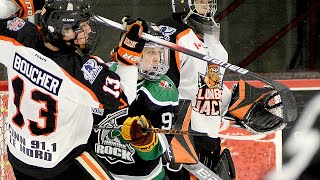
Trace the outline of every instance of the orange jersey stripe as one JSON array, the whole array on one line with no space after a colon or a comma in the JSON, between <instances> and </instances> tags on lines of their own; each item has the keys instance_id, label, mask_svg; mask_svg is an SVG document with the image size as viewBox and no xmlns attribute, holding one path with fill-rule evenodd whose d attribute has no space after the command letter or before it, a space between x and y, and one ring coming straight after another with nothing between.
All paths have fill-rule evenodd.
<instances>
[{"instance_id":1,"label":"orange jersey stripe","mask_svg":"<svg viewBox=\"0 0 320 180\"><path fill-rule=\"evenodd\" d=\"M120 101L123 105L119 106L118 109L121 109L127 107L128 105L125 101L125 100L121 98Z\"/></svg>"},{"instance_id":2,"label":"orange jersey stripe","mask_svg":"<svg viewBox=\"0 0 320 180\"><path fill-rule=\"evenodd\" d=\"M175 51L175 57L178 70L180 72L181 61L179 56L179 52L177 51Z\"/></svg>"},{"instance_id":3,"label":"orange jersey stripe","mask_svg":"<svg viewBox=\"0 0 320 180\"><path fill-rule=\"evenodd\" d=\"M19 46L24 46L22 44L15 40L15 39L0 35L0 40L8 41L13 43L14 45Z\"/></svg>"},{"instance_id":4,"label":"orange jersey stripe","mask_svg":"<svg viewBox=\"0 0 320 180\"><path fill-rule=\"evenodd\" d=\"M81 164L86 166L88 168L85 168L92 176L96 178L96 176L103 180L110 180L109 176L108 176L94 159L90 158L91 157L89 153L85 152L84 153L80 155L77 159ZM79 158L84 161L81 162L79 161ZM91 169L86 169L89 168ZM91 174L94 173L96 174ZM84 163L86 164L83 164Z\"/></svg>"},{"instance_id":5,"label":"orange jersey stripe","mask_svg":"<svg viewBox=\"0 0 320 180\"><path fill-rule=\"evenodd\" d=\"M89 93L95 101L96 101L100 104L99 107L99 108L103 108L103 104L101 104L96 95L93 91L83 84L73 77L67 72L62 68L61 68L65 75L70 78L71 81L78 85Z\"/></svg>"},{"instance_id":6,"label":"orange jersey stripe","mask_svg":"<svg viewBox=\"0 0 320 180\"><path fill-rule=\"evenodd\" d=\"M177 43L178 42L180 38L189 33L191 29L189 28L187 29L184 31L183 31L176 36L176 45ZM178 69L179 73L180 72L180 68L181 62L179 55L180 52L176 51L175 52L175 58Z\"/></svg>"}]
</instances>

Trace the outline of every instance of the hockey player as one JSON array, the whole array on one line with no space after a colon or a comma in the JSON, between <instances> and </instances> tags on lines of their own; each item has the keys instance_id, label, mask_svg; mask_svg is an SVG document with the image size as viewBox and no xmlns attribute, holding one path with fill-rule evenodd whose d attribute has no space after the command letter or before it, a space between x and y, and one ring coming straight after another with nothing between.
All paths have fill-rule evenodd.
<instances>
[{"instance_id":1,"label":"hockey player","mask_svg":"<svg viewBox=\"0 0 320 180\"><path fill-rule=\"evenodd\" d=\"M162 134L145 133L141 130L141 126L148 124L149 127L168 129L172 128L173 120L176 115L176 111L178 104L178 91L174 84L165 74L169 67L169 49L152 42L146 42L142 54L142 56L138 64L138 76L137 97L128 108L122 109L115 112L106 112L106 109L102 114L101 110L94 109L94 121L99 127L114 128L106 130L99 129L93 130L90 142L95 152L101 161L116 179L128 179L132 180L137 179L163 179L164 175L161 156L168 146L167 138ZM157 26L150 26L148 32L158 37L163 37ZM120 63L110 63L110 69L116 71ZM139 120L139 115L144 115L146 119ZM130 118L126 119L128 115L136 118Z\"/></svg>"},{"instance_id":2,"label":"hockey player","mask_svg":"<svg viewBox=\"0 0 320 180\"><path fill-rule=\"evenodd\" d=\"M9 93L8 108L8 128L6 142L8 146L8 159L12 166L17 179L113 179L108 174L106 169L97 161L95 156L88 147L87 142L92 129L93 122L91 107L96 107L115 110L127 106L127 99L136 97L126 97L125 93L131 90L123 88L118 75L110 70L104 63L100 63L98 58L91 55L99 38L89 5L83 0L50 0L42 9L40 27L17 17L0 21L0 60L7 68ZM134 65L140 57L145 41L140 38L145 26L144 20L127 22L128 32L124 34L119 44L118 50L115 54L118 60L129 65L117 67L130 71L138 72ZM125 78L136 85L137 75L132 74ZM128 60L128 56L136 58ZM130 42L136 45L131 47Z\"/></svg>"},{"instance_id":3,"label":"hockey player","mask_svg":"<svg viewBox=\"0 0 320 180\"><path fill-rule=\"evenodd\" d=\"M170 68L167 75L174 81L179 90L179 98L192 100L191 127L192 130L200 132L218 134L222 116L226 113L231 94L228 88L223 85L223 81L224 69L179 52L171 51L171 55ZM186 1L172 0L173 13L170 17L163 20L158 23L162 32L170 41L179 45L226 62L228 61L228 54L219 40L220 26L213 20L217 7L216 0L190 0ZM221 143L220 138L212 136L210 137L201 136L194 137L195 149L198 154L200 161L208 167L213 170L217 163L220 157Z\"/></svg>"},{"instance_id":4,"label":"hockey player","mask_svg":"<svg viewBox=\"0 0 320 180\"><path fill-rule=\"evenodd\" d=\"M223 116L227 113L234 118L236 123L241 127L253 133L271 133L284 128L287 124L284 120L282 100L278 93L272 88L267 86L262 88L252 86L241 79L233 88L231 92L223 83L224 68L200 60L188 55L178 52L171 51L171 56L172 60L167 74L175 83L178 87L180 99L190 99L192 104L191 123L191 129L195 131L211 134L218 134L221 121ZM174 0L172 5L174 12L172 16L160 22L160 28L168 40L179 45L220 60L226 62L228 61L228 54L222 45L219 40L220 26L214 20L214 16L217 6L216 0L192 0L184 1ZM220 138L212 136L194 136L195 147L199 160L209 168L220 176L221 179L230 180L236 178L235 171L232 159L228 149L224 149L221 154ZM169 172L169 176L173 179L177 179L181 177L172 177L181 174Z\"/></svg>"}]
</instances>

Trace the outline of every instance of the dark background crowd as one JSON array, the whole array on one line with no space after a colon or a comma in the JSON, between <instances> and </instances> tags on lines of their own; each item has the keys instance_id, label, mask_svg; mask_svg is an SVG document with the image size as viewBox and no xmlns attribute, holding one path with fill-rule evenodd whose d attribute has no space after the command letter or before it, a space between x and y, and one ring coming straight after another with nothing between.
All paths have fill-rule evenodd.
<instances>
[{"instance_id":1,"label":"dark background crowd","mask_svg":"<svg viewBox=\"0 0 320 180\"><path fill-rule=\"evenodd\" d=\"M294 1L290 0L222 0L218 0L218 10L215 16L215 20L220 23L221 27L220 39L229 54L229 62L258 73L269 73L277 79L292 78L319 78L320 60L320 28L320 1L316 0L298 0ZM129 15L136 18L141 17L149 21L156 22L170 15L172 11L171 4L171 0L119 0L115 1L95 0L89 0L93 10L97 14L117 22L121 22L121 18L126 15ZM119 40L120 32L106 27L101 27L102 34L102 40L95 53L107 61L110 59L109 53L115 44ZM4 72L4 68L0 68L0 74L1 80L5 80Z\"/></svg>"},{"instance_id":2,"label":"dark background crowd","mask_svg":"<svg viewBox=\"0 0 320 180\"><path fill-rule=\"evenodd\" d=\"M262 0L258 1L254 0L218 0L218 10L215 16L216 21L221 24L221 34L220 38L222 43L225 47L229 54L229 62L246 68L252 71L260 73L310 71L317 72L320 67L320 52L318 51L320 44L320 2L316 0L298 0L294 1L290 0ZM129 1L125 0L110 1L96 0L90 0L95 13L115 21L121 22L121 18L125 15L129 15L133 17L142 17L147 20L156 22L170 15L172 10L171 5L171 0L133 0ZM103 28L103 37L102 42L98 49L97 53L103 57L107 57L109 52L113 47L113 43L118 41L119 36L117 31Z\"/></svg>"}]
</instances>

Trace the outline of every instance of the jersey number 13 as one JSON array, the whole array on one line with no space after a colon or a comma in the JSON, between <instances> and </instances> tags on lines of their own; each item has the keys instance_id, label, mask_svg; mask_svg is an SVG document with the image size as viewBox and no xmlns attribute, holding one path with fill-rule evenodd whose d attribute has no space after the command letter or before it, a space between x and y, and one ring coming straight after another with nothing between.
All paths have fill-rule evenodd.
<instances>
[{"instance_id":1,"label":"jersey number 13","mask_svg":"<svg viewBox=\"0 0 320 180\"><path fill-rule=\"evenodd\" d=\"M32 120L28 119L29 123L29 131L30 131L32 135L47 135L55 131L57 118L56 114L57 108L57 101L54 99L48 94L46 94L42 92L37 89L33 89L31 93L31 99L37 103L43 103L45 104L45 108L41 108L39 112L39 118L43 119L44 121L44 127L39 127L37 122L36 122ZM25 125L25 119L23 115L20 110L21 101L23 97L24 91L24 83L22 79L18 77L17 77L12 80L12 85L14 93L14 103L16 107L16 113L13 117L12 120L14 124L21 128Z\"/></svg>"}]
</instances>

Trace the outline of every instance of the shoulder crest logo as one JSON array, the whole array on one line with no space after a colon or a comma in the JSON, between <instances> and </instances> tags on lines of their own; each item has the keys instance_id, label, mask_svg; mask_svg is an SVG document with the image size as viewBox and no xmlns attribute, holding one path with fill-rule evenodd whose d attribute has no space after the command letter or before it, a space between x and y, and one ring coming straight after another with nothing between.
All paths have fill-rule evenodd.
<instances>
[{"instance_id":1,"label":"shoulder crest logo","mask_svg":"<svg viewBox=\"0 0 320 180\"><path fill-rule=\"evenodd\" d=\"M164 80L162 80L159 84L160 87L165 88L172 89L173 85L168 82Z\"/></svg>"},{"instance_id":2,"label":"shoulder crest logo","mask_svg":"<svg viewBox=\"0 0 320 180\"><path fill-rule=\"evenodd\" d=\"M15 17L17 18L14 18L14 19L7 22L7 28L11 31L17 31L21 29L25 24L26 23L23 19L19 18Z\"/></svg>"},{"instance_id":3,"label":"shoulder crest logo","mask_svg":"<svg viewBox=\"0 0 320 180\"><path fill-rule=\"evenodd\" d=\"M178 30L174 28L169 26L160 25L159 28L161 32L162 32L164 36L164 40L169 41L170 41L170 36L174 34L174 33Z\"/></svg>"},{"instance_id":4,"label":"shoulder crest logo","mask_svg":"<svg viewBox=\"0 0 320 180\"><path fill-rule=\"evenodd\" d=\"M93 83L100 72L100 71L104 68L96 63L98 62L93 59L89 59L83 66L81 69L82 72L83 70L84 79L89 81L92 85Z\"/></svg>"}]
</instances>

